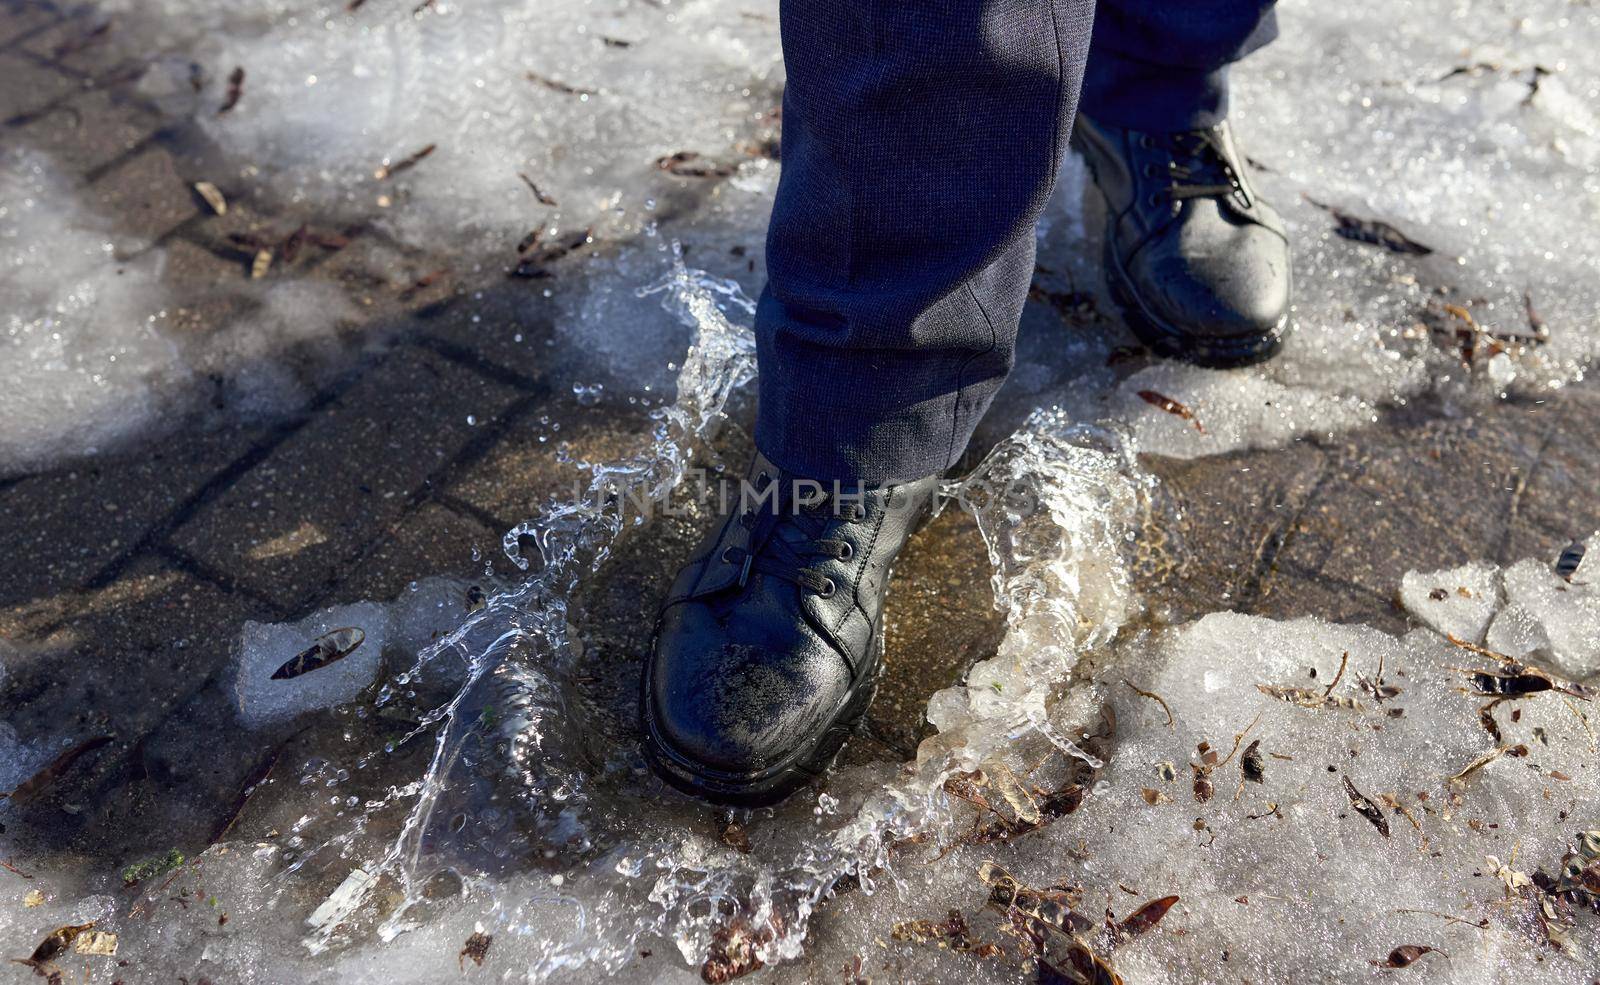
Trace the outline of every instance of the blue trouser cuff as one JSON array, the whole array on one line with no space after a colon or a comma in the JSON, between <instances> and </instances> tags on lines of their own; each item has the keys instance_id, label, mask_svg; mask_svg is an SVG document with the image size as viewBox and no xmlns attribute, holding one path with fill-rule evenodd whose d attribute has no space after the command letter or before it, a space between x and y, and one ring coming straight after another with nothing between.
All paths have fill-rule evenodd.
<instances>
[{"instance_id":1,"label":"blue trouser cuff","mask_svg":"<svg viewBox=\"0 0 1600 985\"><path fill-rule=\"evenodd\" d=\"M1226 118L1228 107L1228 66L1197 69L1151 63L1094 48L1085 73L1079 110L1094 120L1117 127L1152 133L1183 131L1212 127Z\"/></svg>"}]
</instances>

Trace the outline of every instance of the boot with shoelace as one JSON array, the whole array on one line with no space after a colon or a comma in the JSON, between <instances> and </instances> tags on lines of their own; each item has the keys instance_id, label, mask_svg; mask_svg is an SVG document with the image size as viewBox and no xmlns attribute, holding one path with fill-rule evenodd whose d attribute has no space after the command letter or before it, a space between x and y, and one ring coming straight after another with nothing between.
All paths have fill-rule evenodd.
<instances>
[{"instance_id":1,"label":"boot with shoelace","mask_svg":"<svg viewBox=\"0 0 1600 985\"><path fill-rule=\"evenodd\" d=\"M729 509L677 577L658 616L654 646L642 677L641 710L645 755L656 772L675 787L719 803L754 807L775 802L823 774L864 714L876 687L883 647L882 607L892 564L938 492L938 475L898 485L866 487L817 483L783 472L758 452L743 488L729 494Z\"/></svg>"},{"instance_id":2,"label":"boot with shoelace","mask_svg":"<svg viewBox=\"0 0 1600 985\"><path fill-rule=\"evenodd\" d=\"M1291 275L1289 244L1280 217L1256 192L1228 125L1170 133L1148 133L1108 125L1078 114L1071 141L1083 153L1107 206L1104 258L1105 274L1110 292L1134 333L1157 353L1209 367L1232 367L1261 361L1276 353L1289 326Z\"/></svg>"}]
</instances>

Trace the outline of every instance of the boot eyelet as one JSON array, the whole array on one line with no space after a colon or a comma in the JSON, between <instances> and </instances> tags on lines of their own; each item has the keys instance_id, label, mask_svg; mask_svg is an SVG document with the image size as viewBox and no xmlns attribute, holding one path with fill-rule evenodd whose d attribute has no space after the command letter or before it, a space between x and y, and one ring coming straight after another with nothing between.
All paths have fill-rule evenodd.
<instances>
[{"instance_id":1,"label":"boot eyelet","mask_svg":"<svg viewBox=\"0 0 1600 985\"><path fill-rule=\"evenodd\" d=\"M1148 206L1153 208L1158 207L1161 203L1161 196L1157 193L1152 193L1147 196L1146 202Z\"/></svg>"},{"instance_id":2,"label":"boot eyelet","mask_svg":"<svg viewBox=\"0 0 1600 985\"><path fill-rule=\"evenodd\" d=\"M841 547L837 553L837 559L842 561L851 559L854 553L853 546L847 541L841 542Z\"/></svg>"},{"instance_id":3,"label":"boot eyelet","mask_svg":"<svg viewBox=\"0 0 1600 985\"><path fill-rule=\"evenodd\" d=\"M725 548L721 554L721 562L731 564L736 562L736 558L729 556L735 551L734 547L730 546Z\"/></svg>"},{"instance_id":4,"label":"boot eyelet","mask_svg":"<svg viewBox=\"0 0 1600 985\"><path fill-rule=\"evenodd\" d=\"M826 578L823 583L823 587L817 591L818 597L824 599L830 598L835 594L837 586L835 582L830 578Z\"/></svg>"},{"instance_id":5,"label":"boot eyelet","mask_svg":"<svg viewBox=\"0 0 1600 985\"><path fill-rule=\"evenodd\" d=\"M1140 148L1148 150L1154 149L1154 141L1149 135L1141 135L1138 139L1138 144Z\"/></svg>"},{"instance_id":6,"label":"boot eyelet","mask_svg":"<svg viewBox=\"0 0 1600 985\"><path fill-rule=\"evenodd\" d=\"M1145 164L1142 169L1143 176L1147 178L1154 178L1159 177L1162 170L1153 164Z\"/></svg>"}]
</instances>

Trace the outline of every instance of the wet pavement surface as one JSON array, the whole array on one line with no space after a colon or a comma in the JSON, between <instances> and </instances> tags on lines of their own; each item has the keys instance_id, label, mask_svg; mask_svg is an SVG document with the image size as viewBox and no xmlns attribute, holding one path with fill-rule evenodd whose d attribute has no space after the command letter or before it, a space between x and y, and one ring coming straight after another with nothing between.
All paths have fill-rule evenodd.
<instances>
[{"instance_id":1,"label":"wet pavement surface","mask_svg":"<svg viewBox=\"0 0 1600 985\"><path fill-rule=\"evenodd\" d=\"M255 755L219 755L212 764L182 754L202 735L232 743L226 672L243 622L287 622L339 603L392 598L427 576L512 577L500 550L501 533L583 478L571 459L609 460L648 436L642 409L614 396L585 402L551 384L556 324L522 321L517 346L471 317L539 283L449 274L450 260L360 229L341 250L308 250L286 267L342 291L361 316L346 328L349 359L307 361L308 402L290 415L253 424L181 423L158 439L56 469L0 479L0 651L8 652L0 702L20 736L67 732L111 738L74 762L50 798L28 809L57 833L60 852L110 864L156 843L200 851L234 815L236 794L260 765ZM1307 615L1399 632L1410 624L1393 595L1405 571L1549 556L1600 525L1600 392L1582 383L1541 398L1462 408L1426 399L1340 437L1190 460L1144 457L1159 484L1135 548L1147 621L1174 623L1221 609L1280 618ZM309 217L238 209L216 218L190 186L208 177L206 148L141 102L130 67L112 47L84 42L86 21L51 5L6 1L0 10L0 139L40 145L132 230L169 253L164 279L185 286L183 321L197 335L249 314L237 296L215 287L251 277L250 236L284 236ZM888 673L862 735L849 745L843 761L904 760L931 730L923 718L929 697L993 650L1003 627L991 603L991 567L972 518L951 508L919 532L899 563L889 606ZM653 604L698 536L703 518L667 518L627 544L579 604L578 633L624 666L647 647ZM1053 332L1118 331L1092 315L1070 320L1034 301L1023 347L1048 363ZM1007 392L969 450L968 464L1022 421L1029 398ZM753 406L746 394L715 444L727 463L743 462ZM686 186L678 214L692 217L700 191ZM604 257L608 243L579 251Z\"/></svg>"},{"instance_id":2,"label":"wet pavement surface","mask_svg":"<svg viewBox=\"0 0 1600 985\"><path fill-rule=\"evenodd\" d=\"M115 740L78 767L79 811L60 820L94 841L111 834L94 814L112 811L124 836L139 828L137 804L184 818L190 840L204 837L224 805L153 760L166 732L194 728L245 620L286 621L341 602L390 598L428 575L480 578L504 531L582 477L563 457L602 460L640 440L646 425L639 410L617 400L588 407L546 385L539 345L511 345L470 317L484 305L452 278L399 293L372 289L394 273L365 269L359 235L347 249L304 260L300 274L328 280L359 305L367 320L351 328L371 347L321 384L306 409L284 420L248 427L189 426L146 447L0 482L6 564L0 571L0 637L23 652L3 686L20 731L66 714L92 720ZM1471 409L1418 405L1336 440L1185 461L1146 457L1145 466L1162 481L1139 545L1140 586L1151 611L1170 623L1216 609L1404 627L1392 590L1407 569L1550 554L1600 524L1598 396L1580 384L1541 401ZM5 135L44 143L133 228L175 254L164 276L195 289L249 277L250 257L227 234L292 229L301 217L211 213L189 186L204 175L205 156L139 101L125 64L63 43L86 30L86 21L47 6L11 2L0 19L0 59L7 65ZM952 508L920 532L899 564L890 606L889 671L865 731L846 759L908 757L926 731L925 701L993 647L1002 626L990 603L989 564L971 518ZM595 644L643 652L652 605L698 533L682 519L635 541L591 634ZM971 463L1022 419L1027 397L1002 396L967 455ZM1049 351L1048 331L1085 331L1035 301L1023 348ZM728 462L742 460L752 408L746 399L724 440ZM195 333L242 313L225 301L186 312ZM448 268L449 256L409 256L417 271ZM520 324L529 339L553 336L554 325ZM177 794L198 814L156 807ZM220 792L238 779L216 775L206 787ZM529 289L490 281L487 291Z\"/></svg>"}]
</instances>

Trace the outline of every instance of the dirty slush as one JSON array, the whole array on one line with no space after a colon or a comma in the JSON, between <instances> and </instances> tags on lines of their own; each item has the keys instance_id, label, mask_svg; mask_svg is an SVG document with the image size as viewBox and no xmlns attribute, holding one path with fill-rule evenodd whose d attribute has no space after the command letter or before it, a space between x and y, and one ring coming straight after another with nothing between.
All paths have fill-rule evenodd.
<instances>
[{"instance_id":1,"label":"dirty slush","mask_svg":"<svg viewBox=\"0 0 1600 985\"><path fill-rule=\"evenodd\" d=\"M142 440L172 419L274 420L312 405L315 387L284 382L340 371L360 355L341 336L360 306L306 259L354 256L403 271L381 287L412 307L448 288L474 323L523 345L521 319L555 326L543 359L580 410L630 385L634 439L616 454L560 449L581 486L505 532L506 573L420 580L398 595L240 627L223 689L235 734L193 738L190 753L251 760L206 842L115 860L50 850L38 827L62 780L114 741L91 726L0 728L0 931L20 977L157 982L732 980L1355 981L1406 968L1446 982L1590 982L1600 951L1600 765L1591 700L1600 681L1600 590L1585 531L1561 555L1414 570L1392 586L1409 630L1225 611L1170 621L1141 601L1136 580L1169 516L1145 456L1194 459L1350 433L1418 403L1455 417L1509 399L1537 400L1579 383L1598 348L1599 80L1584 53L1600 36L1598 15L1565 2L1285 4L1284 38L1239 74L1238 117L1296 234L1300 332L1271 367L1222 374L1145 359L1101 315L1081 165L1069 160L1040 237L1040 261L1020 363L977 458L946 485L945 509L970 518L992 567L995 633L958 682L930 694L910 756L847 756L825 786L765 811L719 812L668 793L641 763L632 718L640 638L649 600L616 600L607 588L660 539L677 544L709 520L684 478L742 455L755 364L750 329L782 83L773 13L729 0L592 4L162 4L102 3L67 20L53 58L108 47L141 55L121 84L207 150L193 191L214 221L249 210L315 218L228 233L251 315L202 340L181 328L175 240L123 232L116 216L59 175L45 141L0 150L0 250L9 301L0 378L0 477L77 461ZM46 646L0 644L6 664L51 655ZM652 523L631 504L672 504Z\"/></svg>"}]
</instances>

